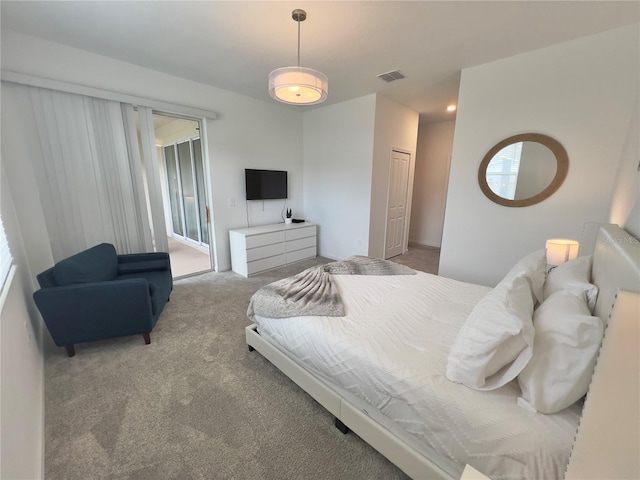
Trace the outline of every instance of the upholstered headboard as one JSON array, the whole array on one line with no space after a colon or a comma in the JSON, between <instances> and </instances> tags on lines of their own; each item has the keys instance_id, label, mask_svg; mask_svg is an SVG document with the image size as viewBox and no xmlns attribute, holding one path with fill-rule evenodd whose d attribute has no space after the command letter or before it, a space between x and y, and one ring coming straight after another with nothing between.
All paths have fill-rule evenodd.
<instances>
[{"instance_id":1,"label":"upholstered headboard","mask_svg":"<svg viewBox=\"0 0 640 480\"><path fill-rule=\"evenodd\" d=\"M593 249L592 281L600 288L595 313L608 324L585 403L582 416L564 480L599 480L604 478L631 479L640 479L640 461L638 454L640 447L640 413L638 406L640 399L640 352L638 346L640 342L640 322L638 315L640 308L640 242L616 225L599 225ZM593 229L591 225L585 231Z\"/></svg>"},{"instance_id":2,"label":"upholstered headboard","mask_svg":"<svg viewBox=\"0 0 640 480\"><path fill-rule=\"evenodd\" d=\"M618 290L624 290L634 292L640 292L640 242L617 225L609 224L601 224L597 230L594 241L588 239L593 236L590 232L595 230L595 224L589 224L585 229L581 243L581 253L585 253L582 243L584 241L586 246L593 243L592 283L598 286L599 292L594 314L600 317L603 321L607 322L612 312Z\"/></svg>"}]
</instances>

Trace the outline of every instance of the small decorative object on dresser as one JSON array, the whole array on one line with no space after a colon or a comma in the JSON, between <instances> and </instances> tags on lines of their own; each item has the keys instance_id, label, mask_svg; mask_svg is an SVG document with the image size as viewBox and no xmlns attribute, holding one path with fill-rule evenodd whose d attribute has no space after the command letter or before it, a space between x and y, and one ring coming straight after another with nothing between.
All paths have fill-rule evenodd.
<instances>
[{"instance_id":1,"label":"small decorative object on dresser","mask_svg":"<svg viewBox=\"0 0 640 480\"><path fill-rule=\"evenodd\" d=\"M291 224L292 222L292 211L291 209L287 209L286 213L285 224Z\"/></svg>"},{"instance_id":2,"label":"small decorative object on dresser","mask_svg":"<svg viewBox=\"0 0 640 480\"><path fill-rule=\"evenodd\" d=\"M231 259L233 271L245 277L316 256L316 224L307 222L302 224L274 224L233 230L229 231L230 239Z\"/></svg>"}]
</instances>

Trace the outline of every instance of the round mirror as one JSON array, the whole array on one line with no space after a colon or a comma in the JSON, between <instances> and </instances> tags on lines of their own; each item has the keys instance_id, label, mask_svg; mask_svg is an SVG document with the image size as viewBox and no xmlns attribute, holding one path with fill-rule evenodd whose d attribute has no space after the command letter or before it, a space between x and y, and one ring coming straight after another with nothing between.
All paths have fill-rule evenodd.
<instances>
[{"instance_id":1,"label":"round mirror","mask_svg":"<svg viewBox=\"0 0 640 480\"><path fill-rule=\"evenodd\" d=\"M568 157L566 151L562 145L551 137L540 134L520 134L508 138L500 142L490 149L483 159L478 172L478 180L483 193L491 200L503 206L520 207L532 205L540 202L547 198L557 190L565 179L568 169Z\"/></svg>"}]
</instances>

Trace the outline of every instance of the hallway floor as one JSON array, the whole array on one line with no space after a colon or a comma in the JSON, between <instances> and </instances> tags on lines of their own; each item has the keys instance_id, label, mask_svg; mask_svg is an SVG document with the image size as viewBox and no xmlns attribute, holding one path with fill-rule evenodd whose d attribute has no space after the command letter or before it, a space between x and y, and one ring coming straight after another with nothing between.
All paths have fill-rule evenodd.
<instances>
[{"instance_id":1,"label":"hallway floor","mask_svg":"<svg viewBox=\"0 0 640 480\"><path fill-rule=\"evenodd\" d=\"M414 245L409 247L408 251L404 254L393 257L388 260L407 266L411 268L429 273L436 274L438 273L440 250L439 248L419 245Z\"/></svg>"}]
</instances>

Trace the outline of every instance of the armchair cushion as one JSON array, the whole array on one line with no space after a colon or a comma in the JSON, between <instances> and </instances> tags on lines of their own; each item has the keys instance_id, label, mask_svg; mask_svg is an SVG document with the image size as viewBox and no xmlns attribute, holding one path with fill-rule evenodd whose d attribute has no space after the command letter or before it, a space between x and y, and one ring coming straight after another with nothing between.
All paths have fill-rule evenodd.
<instances>
[{"instance_id":1,"label":"armchair cushion","mask_svg":"<svg viewBox=\"0 0 640 480\"><path fill-rule=\"evenodd\" d=\"M148 283L148 289L150 297L152 310L152 314L154 318L154 324L165 305L170 295L172 288L172 279L170 273L162 271L153 271L141 273L133 273L117 276L116 281L144 278Z\"/></svg>"},{"instance_id":2,"label":"armchair cushion","mask_svg":"<svg viewBox=\"0 0 640 480\"><path fill-rule=\"evenodd\" d=\"M170 270L170 260L168 254L165 252L153 252L151 253L125 254L117 256L118 266L118 275L147 272L151 271Z\"/></svg>"},{"instance_id":3,"label":"armchair cushion","mask_svg":"<svg viewBox=\"0 0 640 480\"><path fill-rule=\"evenodd\" d=\"M109 281L114 280L118 272L118 261L116 251L114 246L107 243L103 243L58 262L53 269L53 274L56 281L57 285L62 286L85 283Z\"/></svg>"}]
</instances>

